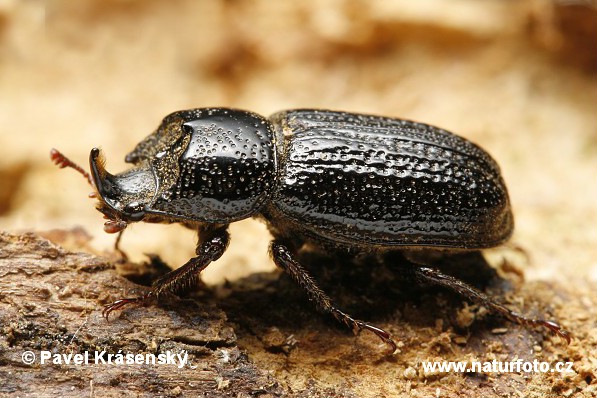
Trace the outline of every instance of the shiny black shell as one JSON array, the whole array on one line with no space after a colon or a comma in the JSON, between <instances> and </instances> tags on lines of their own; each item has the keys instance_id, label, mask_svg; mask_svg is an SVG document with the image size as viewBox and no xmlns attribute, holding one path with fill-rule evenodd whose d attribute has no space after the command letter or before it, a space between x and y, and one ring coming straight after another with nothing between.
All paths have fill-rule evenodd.
<instances>
[{"instance_id":1,"label":"shiny black shell","mask_svg":"<svg viewBox=\"0 0 597 398\"><path fill-rule=\"evenodd\" d=\"M275 180L275 158L272 126L266 119L252 112L222 108L203 108L175 112L167 116L156 131L139 144L126 158L127 162L143 165L150 162L157 184L157 190L152 201L145 208L146 214L155 219L161 217L175 221L196 221L206 223L228 223L252 216L261 209L270 196Z\"/></svg>"},{"instance_id":2,"label":"shiny black shell","mask_svg":"<svg viewBox=\"0 0 597 398\"><path fill-rule=\"evenodd\" d=\"M495 246L507 239L513 231L513 220L508 195L497 164L487 153L474 144L447 131L424 124L399 119L321 110L290 110L275 114L270 118L276 130L277 170L277 184L264 214L276 233L293 237L299 236L317 241L350 246L370 246L441 247L471 249Z\"/></svg>"},{"instance_id":3,"label":"shiny black shell","mask_svg":"<svg viewBox=\"0 0 597 398\"><path fill-rule=\"evenodd\" d=\"M507 239L513 231L513 220L507 191L496 163L485 151L465 139L433 126L399 119L323 110L291 110L278 113L267 119L251 112L222 108L205 108L174 112L166 117L156 131L141 142L125 159L136 167L114 176L105 170L98 149L91 152L90 161L94 183L101 199L99 209L111 219L127 221L182 222L190 226L200 223L224 225L247 217L260 216L266 220L274 236L298 241L309 240L324 244L353 247L438 247L473 249L495 246Z\"/></svg>"}]
</instances>

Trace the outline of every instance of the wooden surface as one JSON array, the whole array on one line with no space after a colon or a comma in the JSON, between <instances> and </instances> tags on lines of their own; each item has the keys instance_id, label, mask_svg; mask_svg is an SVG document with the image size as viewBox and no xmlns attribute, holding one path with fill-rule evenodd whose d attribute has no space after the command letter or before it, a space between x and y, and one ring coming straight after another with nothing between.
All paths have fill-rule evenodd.
<instances>
[{"instance_id":1,"label":"wooden surface","mask_svg":"<svg viewBox=\"0 0 597 398\"><path fill-rule=\"evenodd\" d=\"M585 342L594 340L578 313L583 304L571 299L571 291L558 285L531 284L516 292L511 291L513 283L499 277L476 256L458 258L457 264L477 264L476 272L461 277L515 299L511 306L535 315L548 313L572 327L576 338L570 347L541 331L533 332L485 315L474 306L463 306L460 298L437 289L409 287L379 265L372 274L370 267L356 265L351 269L326 268L332 275L316 274L342 307L389 330L399 342L400 350L395 356L374 336L365 332L356 337L332 321L316 313L300 291L288 278L266 273L210 289L203 285L183 299L174 297L144 306L130 306L106 320L101 315L102 306L122 297L141 294L145 288L120 276L116 271L117 258L100 257L84 252L88 237L81 229L70 231L49 231L42 237L31 233L20 235L3 233L0 237L0 374L3 381L0 394L23 396L121 396L126 393L141 396L310 396L348 397L359 396L435 395L438 390L448 394L558 396L572 388L587 389L594 367ZM424 373L420 361L447 360L511 360L574 361L574 374L490 374ZM189 353L189 362L182 369L174 365L150 365L92 362L88 364L40 363L41 351L62 355L102 352L106 354L140 354ZM147 281L148 264L119 264L120 270L139 281ZM22 355L29 350L37 356L31 365L24 363ZM45 238L80 248L71 252ZM323 260L317 256L311 258L311 263Z\"/></svg>"},{"instance_id":2,"label":"wooden surface","mask_svg":"<svg viewBox=\"0 0 597 398\"><path fill-rule=\"evenodd\" d=\"M236 336L224 313L214 305L173 298L162 307L132 308L108 322L101 315L102 306L126 292L140 292L142 288L118 276L109 260L81 252L69 252L34 234L15 235L1 234L0 239L0 322L2 329L0 340L1 395L40 397L47 396L122 396L127 392L136 396L176 396L181 394L213 396L233 385L239 397L281 392L275 380L265 371L258 369L236 345ZM169 352L178 354L188 352L191 358L189 364L181 368L173 364L157 365L119 364L114 356L113 363L108 362L108 354L128 353L157 354ZM41 363L41 350L64 355L90 353L90 364ZM33 352L37 358L31 366L25 365L21 356L27 351ZM95 352L105 352L102 361L95 361Z\"/></svg>"}]
</instances>

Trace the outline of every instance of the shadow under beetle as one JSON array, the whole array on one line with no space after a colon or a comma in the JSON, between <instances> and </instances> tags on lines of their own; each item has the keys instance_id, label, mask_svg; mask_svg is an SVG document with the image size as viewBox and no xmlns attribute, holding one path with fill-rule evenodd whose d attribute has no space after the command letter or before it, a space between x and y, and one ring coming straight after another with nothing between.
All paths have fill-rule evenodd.
<instances>
[{"instance_id":1,"label":"shadow under beetle","mask_svg":"<svg viewBox=\"0 0 597 398\"><path fill-rule=\"evenodd\" d=\"M269 249L274 262L305 290L311 302L355 331L365 329L374 333L395 350L396 346L389 333L340 311L295 258L297 251L305 244L334 250L401 251L406 259L417 250L477 250L499 245L510 237L513 229L513 219L507 191L496 162L478 146L450 132L428 125L399 119L324 110L290 110L277 113L268 119L251 112L222 108L180 110L165 117L157 130L142 141L124 158L133 168L115 175L106 171L104 158L97 147L90 151L90 175L55 149L50 158L61 167L72 167L82 173L96 189L91 196L98 199L97 209L106 217L105 232L119 234L116 244L117 251L122 232L130 222L180 223L199 232L196 256L179 268L158 279L151 290L142 297L121 299L105 307L104 317L128 304L178 291L193 282L197 274L223 254L229 242L228 224L251 216L265 220L274 238ZM488 296L459 280L410 259L413 276L418 280L446 287L514 322L531 327L543 326L570 342L570 335L555 322L524 317L491 300Z\"/></svg>"}]
</instances>

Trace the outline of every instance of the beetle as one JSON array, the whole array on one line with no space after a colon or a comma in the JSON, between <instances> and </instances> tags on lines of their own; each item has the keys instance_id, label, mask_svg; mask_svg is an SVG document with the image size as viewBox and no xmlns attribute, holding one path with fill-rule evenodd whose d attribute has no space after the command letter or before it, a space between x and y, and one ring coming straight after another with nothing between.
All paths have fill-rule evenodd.
<instances>
[{"instance_id":1,"label":"beetle","mask_svg":"<svg viewBox=\"0 0 597 398\"><path fill-rule=\"evenodd\" d=\"M543 326L570 342L570 335L556 322L525 317L494 301L480 291L434 268L410 259L419 250L472 251L500 245L511 236L514 225L509 196L498 165L488 153L473 143L448 131L426 124L388 117L313 109L285 110L266 118L252 112L226 108L200 108L174 112L165 117L157 129L134 148L125 159L133 168L117 174L109 174L101 151L94 147L89 154L90 174L53 148L51 158L59 167L72 167L84 175L96 190L91 196L98 199L97 208L107 220L104 226L106 233L119 233L115 246L117 250L122 232L132 222L179 223L200 232L195 256L179 268L158 279L148 293L140 297L121 299L105 307L104 317L126 305L178 291L192 282L198 273L222 256L229 242L228 224L254 216L265 221L274 238L269 247L274 262L305 290L308 297L317 307L353 329L371 331L395 350L396 345L389 332L342 312L296 259L297 251L306 244L331 250L372 251L401 251L416 279L449 288L511 321L530 327Z\"/></svg>"}]
</instances>

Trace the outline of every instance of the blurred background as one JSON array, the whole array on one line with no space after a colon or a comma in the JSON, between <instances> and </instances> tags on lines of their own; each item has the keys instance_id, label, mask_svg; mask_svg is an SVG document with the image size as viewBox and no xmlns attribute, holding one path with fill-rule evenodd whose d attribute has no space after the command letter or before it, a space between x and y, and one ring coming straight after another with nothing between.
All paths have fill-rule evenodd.
<instances>
[{"instance_id":1,"label":"blurred background","mask_svg":"<svg viewBox=\"0 0 597 398\"><path fill-rule=\"evenodd\" d=\"M512 242L530 254L524 270L528 279L596 278L597 272L597 14L595 1L515 0L331 0L327 1L113 0L0 0L0 230L37 231L83 227L92 238L90 245L99 252L111 249L115 237L102 232L103 221L87 194L91 191L85 180L71 169L60 170L48 160L53 146L86 168L90 148L100 145L106 154L108 171L117 172L126 168L123 157L171 111L194 107L225 106L251 110L264 115L295 107L317 107L405 118L436 125L462 135L486 148L500 164L512 198L517 227ZM273 267L267 256L268 234L264 225L250 219L233 225L231 250L205 273L205 281L217 282ZM183 264L194 252L195 233L178 226L132 225L124 235L123 246L137 261L146 253L158 253L171 265Z\"/></svg>"}]
</instances>

